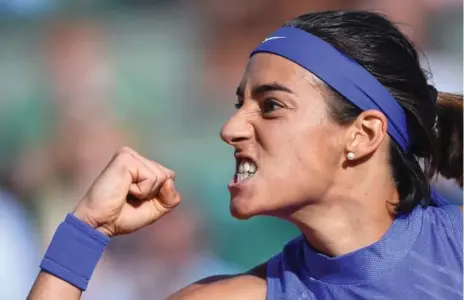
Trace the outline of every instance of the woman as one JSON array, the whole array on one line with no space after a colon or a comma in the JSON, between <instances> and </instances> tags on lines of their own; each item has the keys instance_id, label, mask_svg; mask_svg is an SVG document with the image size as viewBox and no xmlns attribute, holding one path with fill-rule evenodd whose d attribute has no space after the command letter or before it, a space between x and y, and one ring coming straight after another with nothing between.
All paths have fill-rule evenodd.
<instances>
[{"instance_id":1,"label":"woman","mask_svg":"<svg viewBox=\"0 0 464 300\"><path fill-rule=\"evenodd\" d=\"M178 299L462 299L462 211L456 206L439 206L444 200L431 192L429 181L438 173L462 183L462 96L438 93L430 86L419 64L417 52L410 43L389 21L378 15L366 12L325 12L299 16L264 40L253 52L244 76L237 90L238 110L222 129L221 138L236 149L237 172L229 186L231 196L230 209L235 218L246 219L256 215L275 216L296 224L303 235L289 243L282 252L264 264L243 275L208 279L190 286L170 298ZM110 237L131 232L155 221L179 203L179 196L173 185L174 173L126 148L119 151L76 208L59 227L41 265L42 269L28 299L78 299ZM425 164L422 170L418 158Z\"/></svg>"}]
</instances>

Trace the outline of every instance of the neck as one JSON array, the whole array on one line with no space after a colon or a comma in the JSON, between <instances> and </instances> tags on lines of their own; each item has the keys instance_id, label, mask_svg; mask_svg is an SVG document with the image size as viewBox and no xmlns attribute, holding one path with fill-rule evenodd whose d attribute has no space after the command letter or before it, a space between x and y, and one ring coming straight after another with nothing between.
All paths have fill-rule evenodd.
<instances>
[{"instance_id":1,"label":"neck","mask_svg":"<svg viewBox=\"0 0 464 300\"><path fill-rule=\"evenodd\" d=\"M375 243L382 237L392 224L395 215L394 206L400 200L397 191L390 179L380 181L378 176L371 175L350 185L337 183L337 191L328 191L323 199L300 209L291 215L290 221L296 224L308 242L314 249L332 257L346 254ZM343 182L350 182L345 180Z\"/></svg>"}]
</instances>

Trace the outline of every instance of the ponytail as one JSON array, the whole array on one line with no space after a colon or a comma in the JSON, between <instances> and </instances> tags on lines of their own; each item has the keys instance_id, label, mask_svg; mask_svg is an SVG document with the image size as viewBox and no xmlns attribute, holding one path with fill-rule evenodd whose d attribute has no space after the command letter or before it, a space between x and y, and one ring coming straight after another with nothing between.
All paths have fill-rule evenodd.
<instances>
[{"instance_id":1,"label":"ponytail","mask_svg":"<svg viewBox=\"0 0 464 300\"><path fill-rule=\"evenodd\" d=\"M436 104L437 112L437 120L434 128L436 131L438 143L438 150L439 152L437 164L437 172L447 179L454 179L463 188L463 96L447 93L439 92Z\"/></svg>"},{"instance_id":2,"label":"ponytail","mask_svg":"<svg viewBox=\"0 0 464 300\"><path fill-rule=\"evenodd\" d=\"M420 204L426 205L435 201L435 196L431 192L431 184L434 183L438 174L457 181L459 185L463 186L463 160L462 156L463 124L463 97L451 94L438 93L434 87L428 85L427 77L420 65L420 56L410 41L391 22L376 13L362 12L327 12L303 15L285 24L300 29L318 37L331 45L364 68L385 87L403 109L406 117L409 140L408 151L404 151L393 139L390 145L390 165L394 181L398 190L400 201L396 208L398 213L408 213ZM347 124L356 119L362 110L351 103L333 89L328 89L334 93L328 97L330 106L330 115L337 124Z\"/></svg>"}]
</instances>

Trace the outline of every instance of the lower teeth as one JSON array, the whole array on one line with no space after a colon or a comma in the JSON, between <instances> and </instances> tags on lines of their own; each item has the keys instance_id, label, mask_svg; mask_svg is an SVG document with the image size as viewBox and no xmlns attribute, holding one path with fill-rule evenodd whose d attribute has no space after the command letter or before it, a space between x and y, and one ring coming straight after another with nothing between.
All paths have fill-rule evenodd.
<instances>
[{"instance_id":1,"label":"lower teeth","mask_svg":"<svg viewBox=\"0 0 464 300\"><path fill-rule=\"evenodd\" d=\"M240 181L245 179L254 175L254 173L238 173L237 176L237 181Z\"/></svg>"}]
</instances>

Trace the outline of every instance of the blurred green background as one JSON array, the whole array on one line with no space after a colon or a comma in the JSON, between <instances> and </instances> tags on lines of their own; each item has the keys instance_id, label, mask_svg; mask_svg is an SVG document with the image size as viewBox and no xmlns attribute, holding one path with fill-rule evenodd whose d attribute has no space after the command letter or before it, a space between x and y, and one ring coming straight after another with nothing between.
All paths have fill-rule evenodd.
<instances>
[{"instance_id":1,"label":"blurred green background","mask_svg":"<svg viewBox=\"0 0 464 300\"><path fill-rule=\"evenodd\" d=\"M247 221L237 221L229 215L227 185L234 171L233 151L219 139L220 127L234 111L235 91L251 50L268 34L287 20L306 12L334 9L369 9L384 13L394 20L424 53L424 68L434 73L431 80L439 90L462 93L463 33L462 2L449 0L370 0L325 0L258 0L254 1L196 0L158 1L129 0L107 1L0 0L0 183L0 263L9 273L0 276L0 299L24 299L38 268L38 263L58 224L83 195L92 181L120 146L127 145L177 172L177 186L185 198L182 208L155 226L129 236L114 239L85 295L85 299L159 299L194 280L213 274L242 272L279 252L283 245L299 233L290 225L274 219L257 217ZM455 202L462 201L462 190L447 181L439 180L437 187Z\"/></svg>"}]
</instances>

